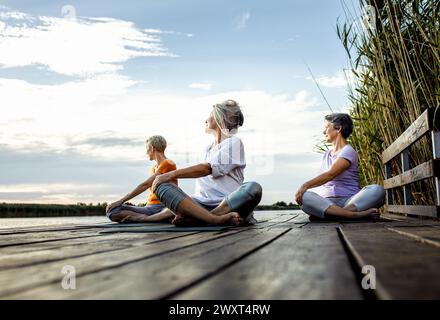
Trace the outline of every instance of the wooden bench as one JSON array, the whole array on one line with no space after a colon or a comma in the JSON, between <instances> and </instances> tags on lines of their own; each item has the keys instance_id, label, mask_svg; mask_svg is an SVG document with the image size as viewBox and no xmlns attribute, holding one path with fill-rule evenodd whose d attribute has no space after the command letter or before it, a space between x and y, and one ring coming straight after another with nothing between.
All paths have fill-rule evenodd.
<instances>
[{"instance_id":1,"label":"wooden bench","mask_svg":"<svg viewBox=\"0 0 440 320\"><path fill-rule=\"evenodd\" d=\"M440 109L434 108L429 108L423 112L421 116L410 125L403 134L398 137L382 154L382 162L385 167L385 174L384 187L387 192L386 208L388 212L434 217L439 217L440 207L440 187L439 183L440 155ZM412 201L411 186L414 182L435 177L435 205L413 205ZM409 158L410 153L409 148L426 134L431 134L432 142L432 159L415 167L411 168ZM393 204L392 188L403 188L403 193L404 205L399 205ZM392 177L391 160L400 155L402 169L402 173Z\"/></svg>"}]
</instances>

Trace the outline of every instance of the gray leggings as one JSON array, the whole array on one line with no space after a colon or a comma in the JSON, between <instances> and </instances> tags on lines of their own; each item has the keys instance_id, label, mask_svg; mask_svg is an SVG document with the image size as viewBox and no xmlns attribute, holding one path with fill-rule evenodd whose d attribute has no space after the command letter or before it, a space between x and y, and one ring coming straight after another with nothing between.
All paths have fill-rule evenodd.
<instances>
[{"instance_id":1,"label":"gray leggings","mask_svg":"<svg viewBox=\"0 0 440 320\"><path fill-rule=\"evenodd\" d=\"M379 185L368 185L360 190L358 193L351 197L331 197L325 198L312 191L306 191L303 196L301 209L306 213L324 219L326 210L332 205L336 205L343 208L351 204L357 208L357 211L363 211L370 208L379 208L384 204L385 198L385 191L383 187Z\"/></svg>"},{"instance_id":2,"label":"gray leggings","mask_svg":"<svg viewBox=\"0 0 440 320\"><path fill-rule=\"evenodd\" d=\"M262 188L257 182L246 182L226 197L225 199L232 211L238 212L245 220L251 217L253 211L260 201L262 196ZM163 183L157 187L155 192L160 201L168 208L172 211L176 212L179 204L184 198L189 197L177 186L171 183Z\"/></svg>"}]
</instances>

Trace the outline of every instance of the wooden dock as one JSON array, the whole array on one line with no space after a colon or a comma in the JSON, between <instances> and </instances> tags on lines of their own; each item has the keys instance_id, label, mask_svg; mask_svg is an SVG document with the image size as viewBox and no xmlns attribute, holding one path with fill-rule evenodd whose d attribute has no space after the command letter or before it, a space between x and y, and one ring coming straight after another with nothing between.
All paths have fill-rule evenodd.
<instances>
[{"instance_id":1,"label":"wooden dock","mask_svg":"<svg viewBox=\"0 0 440 320\"><path fill-rule=\"evenodd\" d=\"M136 225L116 225L109 223L74 225L70 224L40 227L0 228L0 299L257 299L440 299L440 225L439 220L406 218L402 216L385 216L381 221L310 222L307 215L299 211L255 212L260 224L250 227L198 230L194 229L172 230L162 224ZM365 268L375 273L375 283L370 279L367 283L376 289L363 289L362 284L366 275ZM66 284L75 286L75 290L63 288Z\"/></svg>"}]
</instances>

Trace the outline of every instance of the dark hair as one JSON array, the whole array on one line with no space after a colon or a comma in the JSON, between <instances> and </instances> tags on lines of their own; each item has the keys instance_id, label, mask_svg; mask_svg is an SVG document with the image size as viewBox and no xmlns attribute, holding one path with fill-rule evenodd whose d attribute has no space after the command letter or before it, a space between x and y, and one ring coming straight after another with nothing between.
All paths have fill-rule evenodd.
<instances>
[{"instance_id":1,"label":"dark hair","mask_svg":"<svg viewBox=\"0 0 440 320\"><path fill-rule=\"evenodd\" d=\"M349 137L353 130L353 122L351 118L348 114L342 113L333 113L326 116L325 115L325 120L330 122L336 130L337 130L341 129L341 133L345 140Z\"/></svg>"}]
</instances>

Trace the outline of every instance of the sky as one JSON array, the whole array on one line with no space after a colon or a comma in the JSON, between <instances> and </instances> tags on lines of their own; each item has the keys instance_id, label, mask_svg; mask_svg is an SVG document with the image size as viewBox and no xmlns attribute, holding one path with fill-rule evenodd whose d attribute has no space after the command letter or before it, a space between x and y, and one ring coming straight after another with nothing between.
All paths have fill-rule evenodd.
<instances>
[{"instance_id":1,"label":"sky","mask_svg":"<svg viewBox=\"0 0 440 320\"><path fill-rule=\"evenodd\" d=\"M293 195L298 187L317 173L322 155L315 151L315 146L322 139L323 117L330 112L308 70L308 65L333 110L346 113L350 105L347 95L347 80L349 76L346 54L336 33L337 18L344 19L341 1L315 0L246 1L242 0L80 1L0 1L0 202L45 203L112 202L122 197L147 178L152 164L145 155L145 138L157 134L163 135L169 144L165 155L175 161L179 168L200 163L203 159L203 149L213 138L204 132L204 123L214 104L233 98L242 106L245 120L238 133L245 146L246 158L245 181L258 181L263 187L262 204L271 204L277 201L294 202ZM194 191L194 180L185 179L179 182L183 190L190 194ZM132 199L133 203L145 202L146 193Z\"/></svg>"}]
</instances>

